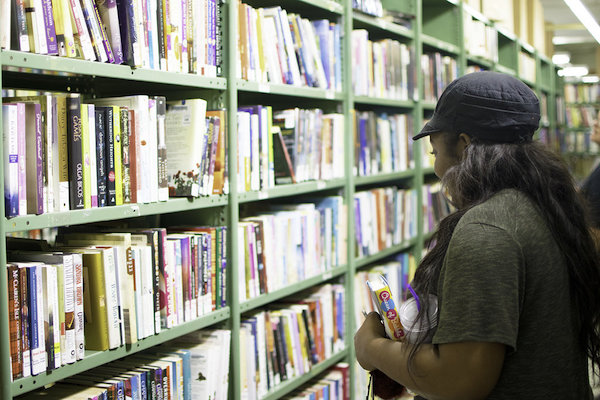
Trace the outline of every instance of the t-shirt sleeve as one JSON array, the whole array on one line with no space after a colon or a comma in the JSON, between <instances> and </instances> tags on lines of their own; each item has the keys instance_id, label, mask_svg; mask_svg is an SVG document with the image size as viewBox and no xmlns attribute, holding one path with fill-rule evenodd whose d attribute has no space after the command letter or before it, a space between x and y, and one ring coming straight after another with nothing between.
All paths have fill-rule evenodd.
<instances>
[{"instance_id":1,"label":"t-shirt sleeve","mask_svg":"<svg viewBox=\"0 0 600 400\"><path fill-rule=\"evenodd\" d=\"M468 223L457 228L452 237L440 275L438 286L439 303L438 327L432 342L436 344L470 341L503 343L516 350L520 308L522 297L524 261L521 248L506 231L498 227L480 223Z\"/></svg>"}]
</instances>

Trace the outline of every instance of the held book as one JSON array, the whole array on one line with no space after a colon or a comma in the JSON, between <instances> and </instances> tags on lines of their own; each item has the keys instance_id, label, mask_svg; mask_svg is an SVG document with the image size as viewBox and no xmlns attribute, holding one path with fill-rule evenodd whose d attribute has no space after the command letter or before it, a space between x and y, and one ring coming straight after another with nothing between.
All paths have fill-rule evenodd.
<instances>
[{"instance_id":1,"label":"held book","mask_svg":"<svg viewBox=\"0 0 600 400\"><path fill-rule=\"evenodd\" d=\"M387 336L393 340L403 340L405 336L404 329L400 321L400 317L394 301L393 296L388 283L384 276L380 274L379 279L372 281L367 280L366 284L370 292L374 306L377 310L384 325Z\"/></svg>"}]
</instances>

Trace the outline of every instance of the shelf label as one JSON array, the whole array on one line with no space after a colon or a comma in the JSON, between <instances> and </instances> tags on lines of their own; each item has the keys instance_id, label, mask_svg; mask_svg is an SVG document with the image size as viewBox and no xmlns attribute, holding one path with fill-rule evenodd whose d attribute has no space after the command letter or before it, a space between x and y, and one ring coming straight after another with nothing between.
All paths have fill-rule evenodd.
<instances>
[{"instance_id":1,"label":"shelf label","mask_svg":"<svg viewBox=\"0 0 600 400\"><path fill-rule=\"evenodd\" d=\"M263 191L259 191L258 194L258 199L263 200L268 198L269 196L268 192Z\"/></svg>"},{"instance_id":2,"label":"shelf label","mask_svg":"<svg viewBox=\"0 0 600 400\"><path fill-rule=\"evenodd\" d=\"M334 91L330 90L327 90L325 93L325 98L328 99L334 99L335 95Z\"/></svg>"},{"instance_id":3,"label":"shelf label","mask_svg":"<svg viewBox=\"0 0 600 400\"><path fill-rule=\"evenodd\" d=\"M333 273L330 271L323 273L323 280L328 280L332 278L333 277Z\"/></svg>"},{"instance_id":4,"label":"shelf label","mask_svg":"<svg viewBox=\"0 0 600 400\"><path fill-rule=\"evenodd\" d=\"M269 93L271 92L271 88L269 84L266 84L262 83L258 85L258 91L261 92L265 93Z\"/></svg>"},{"instance_id":5,"label":"shelf label","mask_svg":"<svg viewBox=\"0 0 600 400\"><path fill-rule=\"evenodd\" d=\"M317 189L320 190L325 189L326 187L326 182L324 181L317 181Z\"/></svg>"}]
</instances>

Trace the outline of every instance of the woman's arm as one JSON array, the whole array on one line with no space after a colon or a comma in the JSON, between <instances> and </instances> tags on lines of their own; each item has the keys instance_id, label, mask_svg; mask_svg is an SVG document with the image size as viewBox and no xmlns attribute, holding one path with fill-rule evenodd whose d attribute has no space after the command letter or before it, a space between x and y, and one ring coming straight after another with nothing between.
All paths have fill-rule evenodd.
<instances>
[{"instance_id":1,"label":"woman's arm","mask_svg":"<svg viewBox=\"0 0 600 400\"><path fill-rule=\"evenodd\" d=\"M384 330L377 313L370 313L355 336L355 347L357 359L363 368L369 370L378 369L393 379L430 400L458 400L485 399L496 385L502 369L506 347L501 343L469 342L443 344L437 345L425 344L420 347L415 356L413 368L409 374L408 357L411 349L410 345L385 338Z\"/></svg>"}]
</instances>

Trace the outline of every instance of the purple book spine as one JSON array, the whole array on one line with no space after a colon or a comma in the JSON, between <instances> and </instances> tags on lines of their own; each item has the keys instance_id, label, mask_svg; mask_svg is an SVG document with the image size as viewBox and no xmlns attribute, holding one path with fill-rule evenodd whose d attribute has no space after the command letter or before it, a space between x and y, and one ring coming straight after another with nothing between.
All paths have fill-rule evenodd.
<instances>
[{"instance_id":1,"label":"purple book spine","mask_svg":"<svg viewBox=\"0 0 600 400\"><path fill-rule=\"evenodd\" d=\"M48 55L58 55L58 45L56 35L52 6L52 0L42 0L42 8L44 20L46 39L48 50Z\"/></svg>"},{"instance_id":2,"label":"purple book spine","mask_svg":"<svg viewBox=\"0 0 600 400\"><path fill-rule=\"evenodd\" d=\"M126 18L126 16L121 17L120 12L117 7L117 0L106 0L104 1L96 2L96 5L100 14L100 19L103 23L106 34L109 39L111 49L115 64L122 64L124 60L122 37L121 18Z\"/></svg>"},{"instance_id":3,"label":"purple book spine","mask_svg":"<svg viewBox=\"0 0 600 400\"><path fill-rule=\"evenodd\" d=\"M100 31L103 46L107 55L108 61L110 63L115 63L115 59L113 54L111 45L107 34L105 25L102 20L100 16L99 11L96 5L96 2L93 2L94 12L94 16L98 24Z\"/></svg>"}]
</instances>

